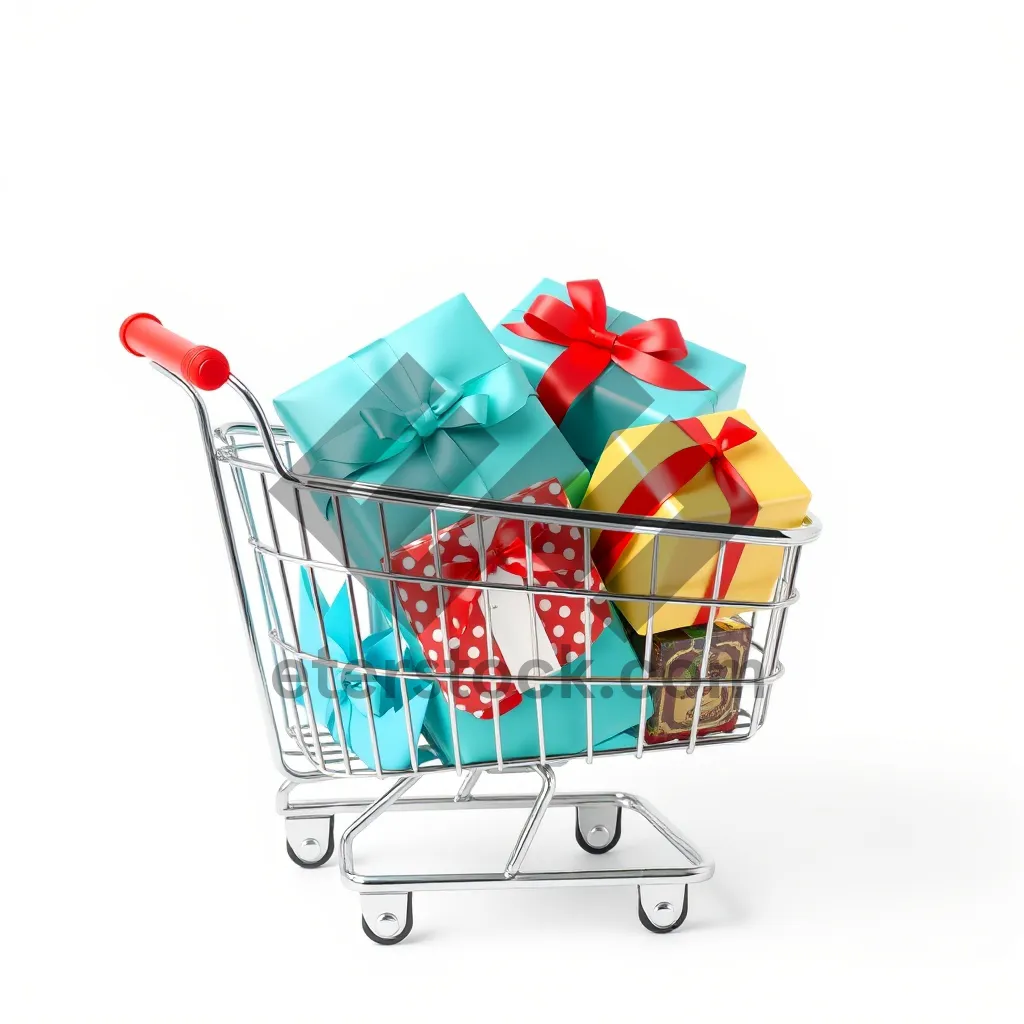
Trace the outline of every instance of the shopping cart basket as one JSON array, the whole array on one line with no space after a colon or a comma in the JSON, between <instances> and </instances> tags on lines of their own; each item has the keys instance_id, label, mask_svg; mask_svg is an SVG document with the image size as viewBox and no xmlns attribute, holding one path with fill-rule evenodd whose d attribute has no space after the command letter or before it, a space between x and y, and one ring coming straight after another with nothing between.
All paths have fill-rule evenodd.
<instances>
[{"instance_id":1,"label":"shopping cart basket","mask_svg":"<svg viewBox=\"0 0 1024 1024\"><path fill-rule=\"evenodd\" d=\"M594 732L594 696L610 686L638 686L637 680L592 676L589 658L577 684L586 692L579 711L586 719L587 747L576 753L550 755L552 737L545 734L542 701L536 700L538 755L514 758L503 755L500 715L493 715L495 759L467 764L461 754L453 700L449 702L455 763L442 765L423 758L411 711L411 688L461 679L450 671L418 672L403 663L400 644L396 669L372 669L372 677L391 676L399 685L410 755L408 768L388 770L382 763L373 714L366 715L372 757L360 761L345 738L337 678L359 678L367 703L371 698L362 641L371 625L358 588L372 579L389 591L390 622L400 621L396 590L414 579L395 571L356 568L348 560L340 498L358 498L378 511L384 551L388 551L385 505L418 505L428 514L436 551L439 512L457 512L480 519L491 516L580 530L589 570L591 531L605 529L652 535L650 593L635 594L540 588L529 573L524 592L586 600L625 598L648 603L648 625L663 602L711 605L698 676L687 681L697 692L687 741L654 744L645 739L647 691L672 681L650 678L653 631L646 633L634 755L748 741L764 723L772 687L784 673L779 654L789 609L798 598L795 582L802 546L817 537L820 525L810 516L799 529L781 531L587 512L575 509L472 499L309 476L296 470L299 454L284 428L271 425L257 399L230 370L227 359L216 349L195 345L165 329L154 316L136 313L121 325L121 342L134 355L146 357L187 392L195 410L276 765L285 777L277 795L277 811L284 817L288 854L301 867L319 867L333 855L335 814L357 814L340 837L342 884L360 893L364 932L376 942L393 945L412 930L412 892L476 888L637 885L640 922L655 933L675 930L687 916L689 883L710 879L714 867L649 804L628 792L556 793L554 766L572 760L592 761L623 751L599 749ZM356 870L353 846L357 837L389 810L430 811L527 808L527 818L502 869L484 873L397 875L366 874ZM523 863L550 807L575 808L577 843L591 854L606 854L620 840L622 809L632 810L651 824L685 862L682 866L550 871L526 871ZM704 689L719 682L708 675L715 616L743 606L751 631L753 656L735 685L739 700L738 718L732 731L700 730ZM711 598L683 598L658 595L658 545L670 537L719 546ZM777 546L782 552L782 570L771 601L731 601L718 596L728 544ZM330 658L319 593L328 576L345 582L356 655L351 662ZM379 800L297 796L298 786L336 778L385 778L391 785ZM283 659L324 667L339 736L327 727L310 696L308 677L300 671L292 687L282 686L278 669ZM538 795L474 795L474 788L483 773L533 773L540 782ZM228 385L246 404L250 419L213 428L202 393ZM322 646L312 651L301 647L297 605L303 573L310 584ZM303 509L302 496L333 504L334 545L324 548ZM423 776L453 770L461 781L453 797L419 797L407 795ZM535 675L490 676L490 684L513 683L521 690L540 685ZM488 592L504 585L489 580L482 564L481 582L458 585ZM295 498L288 515L281 494ZM449 628L442 608L441 629Z\"/></svg>"}]
</instances>

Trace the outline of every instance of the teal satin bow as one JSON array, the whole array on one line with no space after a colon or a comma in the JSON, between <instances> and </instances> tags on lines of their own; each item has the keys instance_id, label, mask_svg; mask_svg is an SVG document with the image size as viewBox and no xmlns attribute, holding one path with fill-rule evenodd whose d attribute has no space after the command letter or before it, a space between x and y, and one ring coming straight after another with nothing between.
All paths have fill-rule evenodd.
<instances>
[{"instance_id":1,"label":"teal satin bow","mask_svg":"<svg viewBox=\"0 0 1024 1024\"><path fill-rule=\"evenodd\" d=\"M409 355L396 356L396 362L384 375L373 379L373 387L358 404L359 418L338 437L344 450L343 461L358 468L353 478L359 479L359 471L397 458L396 469L406 481L419 477L410 461L428 464L441 492L454 490L476 471L476 467L495 449L486 429L508 418L524 406L532 392L518 367L511 360L460 384L429 373ZM366 372L358 353L350 358Z\"/></svg>"},{"instance_id":2,"label":"teal satin bow","mask_svg":"<svg viewBox=\"0 0 1024 1024\"><path fill-rule=\"evenodd\" d=\"M415 750L430 700L435 699L436 689L432 681L406 680L404 698L400 681L392 676L367 674L365 688L362 673L331 669L322 664L305 661L305 680L297 685L296 701L311 711L317 724L326 727L339 744L343 735L351 753L375 769L374 738L383 768L400 770L410 767L413 752L420 762L433 756L428 751ZM318 586L315 601L309 573L304 567L300 574L299 617L299 640L302 652L350 664L358 663L352 612L346 583L332 602L328 602ZM362 638L363 665L395 671L399 668L395 635L389 623L384 629ZM423 674L429 670L418 646L412 647L408 630L400 626L400 640L403 650L404 670ZM412 728L414 751L410 752L407 729ZM336 707L331 683L338 694ZM318 618L323 615L323 634ZM409 714L404 713L407 696ZM373 732L368 720L373 717ZM341 711L340 726L336 712Z\"/></svg>"}]
</instances>

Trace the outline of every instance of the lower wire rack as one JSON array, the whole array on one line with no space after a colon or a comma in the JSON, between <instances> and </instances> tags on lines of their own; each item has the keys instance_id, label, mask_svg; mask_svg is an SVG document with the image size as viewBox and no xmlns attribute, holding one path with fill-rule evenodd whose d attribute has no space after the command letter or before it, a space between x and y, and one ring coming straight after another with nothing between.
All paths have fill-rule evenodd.
<instances>
[{"instance_id":1,"label":"lower wire rack","mask_svg":"<svg viewBox=\"0 0 1024 1024\"><path fill-rule=\"evenodd\" d=\"M689 908L689 884L710 879L715 867L655 809L640 797L624 792L556 793L554 769L549 765L530 765L524 770L540 778L538 794L496 794L476 797L474 789L484 769L469 769L454 796L408 796L422 775L408 775L398 780L377 800L295 799L293 780L283 784L278 794L278 810L285 818L289 855L303 867L317 867L329 860L334 847L334 815L354 812L358 815L339 837L339 856L343 885L360 893L363 931L375 942L392 946L410 935L413 925L413 892L575 886L637 886L639 921L653 933L672 932L683 924ZM412 874L368 874L356 869L353 842L388 811L427 811L525 809L529 812L501 871L472 873ZM526 871L523 864L548 810L553 807L574 807L576 840L585 851L598 855L610 851L621 837L623 810L633 811L642 818L686 861L681 866L636 868L596 867L590 870Z\"/></svg>"}]
</instances>

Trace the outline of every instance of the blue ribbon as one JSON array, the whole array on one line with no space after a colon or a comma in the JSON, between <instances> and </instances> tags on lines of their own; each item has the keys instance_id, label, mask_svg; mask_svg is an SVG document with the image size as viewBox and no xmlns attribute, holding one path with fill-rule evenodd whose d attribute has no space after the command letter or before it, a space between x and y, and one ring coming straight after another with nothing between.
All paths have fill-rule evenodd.
<instances>
[{"instance_id":1,"label":"blue ribbon","mask_svg":"<svg viewBox=\"0 0 1024 1024\"><path fill-rule=\"evenodd\" d=\"M359 404L359 421L341 435L344 461L360 470L401 458L402 474L413 480L418 476L410 462L428 464L441 492L454 490L475 472L478 467L494 449L494 442L485 432L523 408L532 392L524 383L519 367L509 361L460 384L441 377L434 377L409 356L396 356L396 362L384 375L373 378L357 353L351 357L372 382L373 387Z\"/></svg>"},{"instance_id":2,"label":"blue ribbon","mask_svg":"<svg viewBox=\"0 0 1024 1024\"><path fill-rule=\"evenodd\" d=\"M401 769L410 765L404 701L400 682L396 677L369 675L364 689L362 673L332 672L349 750L370 767L375 767L368 717L372 715L383 768ZM357 663L357 648L346 582L332 603L328 602L318 587L317 596L327 640L327 650L323 651L309 573L304 567L300 574L299 636L301 651L348 663ZM342 733L337 721L326 667L307 662L307 685L297 693L297 701L304 705L309 697L318 723L327 727L339 743ZM370 668L398 669L395 632L389 628L367 636L362 643L363 664ZM428 702L434 695L434 683L408 679L406 685L414 742L419 737ZM407 671L426 672L427 667L421 656L409 648L402 628L398 641L402 643L404 667Z\"/></svg>"}]
</instances>

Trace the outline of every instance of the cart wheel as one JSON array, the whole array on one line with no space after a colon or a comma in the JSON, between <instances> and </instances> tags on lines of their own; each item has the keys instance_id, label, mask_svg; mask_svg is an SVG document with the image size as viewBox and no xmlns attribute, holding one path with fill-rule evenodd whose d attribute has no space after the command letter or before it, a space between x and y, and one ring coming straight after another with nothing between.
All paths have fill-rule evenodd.
<instances>
[{"instance_id":1,"label":"cart wheel","mask_svg":"<svg viewBox=\"0 0 1024 1024\"><path fill-rule=\"evenodd\" d=\"M364 933L374 942L383 945L393 945L402 941L410 934L413 925L412 892L366 896L362 896L362 925Z\"/></svg>"},{"instance_id":2,"label":"cart wheel","mask_svg":"<svg viewBox=\"0 0 1024 1024\"><path fill-rule=\"evenodd\" d=\"M583 850L593 854L605 854L615 847L621 837L621 828L622 808L614 805L583 805L576 808L576 822L575 833L576 841Z\"/></svg>"},{"instance_id":3,"label":"cart wheel","mask_svg":"<svg viewBox=\"0 0 1024 1024\"><path fill-rule=\"evenodd\" d=\"M688 885L680 887L652 886L638 886L638 914L640 921L648 930L660 934L671 932L680 927L685 920L688 912Z\"/></svg>"},{"instance_id":4,"label":"cart wheel","mask_svg":"<svg viewBox=\"0 0 1024 1024\"><path fill-rule=\"evenodd\" d=\"M286 819L286 846L289 857L293 862L301 867L309 869L321 867L330 859L334 851L334 817L326 818L296 818Z\"/></svg>"}]
</instances>

